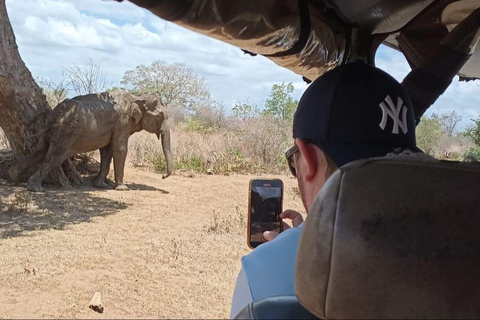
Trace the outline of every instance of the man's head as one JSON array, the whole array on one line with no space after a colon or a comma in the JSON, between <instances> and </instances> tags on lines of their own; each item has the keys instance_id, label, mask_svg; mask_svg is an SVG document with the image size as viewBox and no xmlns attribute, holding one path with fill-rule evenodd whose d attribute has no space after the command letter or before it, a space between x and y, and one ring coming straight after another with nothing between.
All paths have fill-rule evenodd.
<instances>
[{"instance_id":1,"label":"man's head","mask_svg":"<svg viewBox=\"0 0 480 320\"><path fill-rule=\"evenodd\" d=\"M421 151L416 147L415 136L415 121L410 99L400 84L386 73L374 67L358 61L337 68L324 74L312 83L302 96L294 117L293 128L293 135L298 152L294 152L289 159L290 165L295 158L296 173L303 202L307 212L316 195L330 175L338 168L349 162L360 159L381 156L400 148L406 148L416 151ZM296 150L292 148L290 153Z\"/></svg>"}]
</instances>

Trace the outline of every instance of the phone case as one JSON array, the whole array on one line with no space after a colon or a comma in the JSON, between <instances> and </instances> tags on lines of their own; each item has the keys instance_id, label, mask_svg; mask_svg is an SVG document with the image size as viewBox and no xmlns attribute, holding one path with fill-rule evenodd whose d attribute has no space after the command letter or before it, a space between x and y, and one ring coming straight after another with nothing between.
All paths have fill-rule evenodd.
<instances>
[{"instance_id":1,"label":"phone case","mask_svg":"<svg viewBox=\"0 0 480 320\"><path fill-rule=\"evenodd\" d=\"M262 235L262 241L252 241L252 208L256 205L251 203L257 201L258 201L258 197L252 197L254 184L267 184L270 182L275 185L271 188L280 188L279 207L279 213L282 213L283 208L284 185L282 179L259 179L255 178L250 180L249 184L248 195L248 208L247 231L247 245L252 249L265 242ZM278 231L282 233L282 221L277 217L279 224ZM268 226L268 222L267 221L266 230L272 230ZM260 237L257 231L254 236ZM262 200L262 205L269 205L264 203ZM278 197L274 197L275 199ZM265 199L268 201L269 199Z\"/></svg>"}]
</instances>

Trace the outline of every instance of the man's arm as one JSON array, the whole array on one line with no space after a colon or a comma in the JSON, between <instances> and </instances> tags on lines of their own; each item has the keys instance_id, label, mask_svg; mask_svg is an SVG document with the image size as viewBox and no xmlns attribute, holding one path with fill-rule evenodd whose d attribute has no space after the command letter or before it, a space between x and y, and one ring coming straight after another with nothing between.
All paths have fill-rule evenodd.
<instances>
[{"instance_id":1,"label":"man's arm","mask_svg":"<svg viewBox=\"0 0 480 320\"><path fill-rule=\"evenodd\" d=\"M253 299L246 274L242 266L238 276L234 291L230 315L230 319L233 319L242 309L253 301Z\"/></svg>"}]
</instances>

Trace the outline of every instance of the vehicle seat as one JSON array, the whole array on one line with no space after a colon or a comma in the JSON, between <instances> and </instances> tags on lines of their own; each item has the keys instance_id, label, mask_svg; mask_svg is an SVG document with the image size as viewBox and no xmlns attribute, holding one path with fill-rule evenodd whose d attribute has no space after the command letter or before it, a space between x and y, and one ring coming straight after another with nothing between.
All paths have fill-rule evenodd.
<instances>
[{"instance_id":1,"label":"vehicle seat","mask_svg":"<svg viewBox=\"0 0 480 320\"><path fill-rule=\"evenodd\" d=\"M297 257L295 285L297 297L302 305L318 317L331 319L362 318L374 319L401 318L480 318L480 167L478 163L448 163L418 155L387 157L353 162L343 167L330 178L311 207L302 232Z\"/></svg>"},{"instance_id":2,"label":"vehicle seat","mask_svg":"<svg viewBox=\"0 0 480 320\"><path fill-rule=\"evenodd\" d=\"M400 156L355 161L343 167L330 178L311 207L303 229L297 257L296 276L296 293L302 305L316 316L329 319L364 318L372 319L401 318L480 318L480 163L443 162L421 155ZM295 297L288 297L288 302L282 301L282 297L274 297L254 302L238 314L237 319L249 318L254 319L273 317L280 319L291 319L305 315L303 307L295 302Z\"/></svg>"},{"instance_id":3,"label":"vehicle seat","mask_svg":"<svg viewBox=\"0 0 480 320\"><path fill-rule=\"evenodd\" d=\"M317 317L304 308L299 302L296 296L277 296L254 301L244 308L236 315L234 319L306 319L317 319Z\"/></svg>"}]
</instances>

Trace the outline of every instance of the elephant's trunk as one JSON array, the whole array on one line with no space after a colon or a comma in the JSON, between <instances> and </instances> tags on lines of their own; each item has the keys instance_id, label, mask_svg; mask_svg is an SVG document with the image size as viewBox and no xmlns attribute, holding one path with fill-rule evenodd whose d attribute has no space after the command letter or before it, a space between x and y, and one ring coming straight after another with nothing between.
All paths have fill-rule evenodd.
<instances>
[{"instance_id":1,"label":"elephant's trunk","mask_svg":"<svg viewBox=\"0 0 480 320\"><path fill-rule=\"evenodd\" d=\"M170 134L170 129L167 120L163 121L161 131L160 130L161 135L161 139L163 152L166 160L167 166L167 172L161 177L164 179L170 176L173 170L173 163L171 151Z\"/></svg>"}]
</instances>

